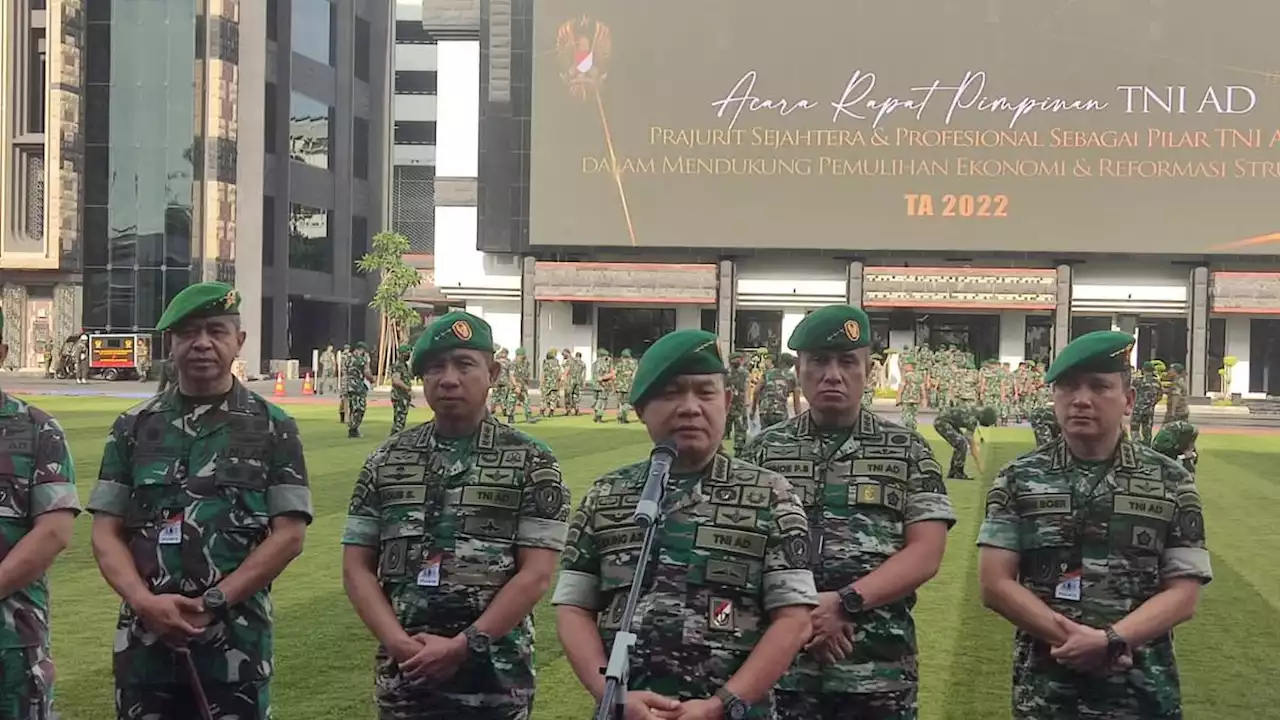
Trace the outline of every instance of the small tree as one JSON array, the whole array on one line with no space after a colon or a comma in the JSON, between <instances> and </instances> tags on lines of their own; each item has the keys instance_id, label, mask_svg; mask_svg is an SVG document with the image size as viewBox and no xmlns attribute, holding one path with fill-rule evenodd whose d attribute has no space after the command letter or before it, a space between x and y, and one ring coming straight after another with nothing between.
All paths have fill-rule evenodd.
<instances>
[{"instance_id":1,"label":"small tree","mask_svg":"<svg viewBox=\"0 0 1280 720\"><path fill-rule=\"evenodd\" d=\"M418 270L405 262L404 256L410 249L408 238L394 232L384 231L373 237L371 250L356 262L356 267L363 274L379 274L379 282L369 306L377 311L381 317L379 339L377 381L381 384L399 345L407 339L413 327L421 323L421 316L405 299L406 294L421 283L422 279Z\"/></svg>"},{"instance_id":2,"label":"small tree","mask_svg":"<svg viewBox=\"0 0 1280 720\"><path fill-rule=\"evenodd\" d=\"M1238 363L1238 358L1234 356L1226 356L1223 360L1223 368L1219 371L1223 379L1222 393L1229 396L1231 393L1231 384L1233 373L1233 369Z\"/></svg>"}]
</instances>

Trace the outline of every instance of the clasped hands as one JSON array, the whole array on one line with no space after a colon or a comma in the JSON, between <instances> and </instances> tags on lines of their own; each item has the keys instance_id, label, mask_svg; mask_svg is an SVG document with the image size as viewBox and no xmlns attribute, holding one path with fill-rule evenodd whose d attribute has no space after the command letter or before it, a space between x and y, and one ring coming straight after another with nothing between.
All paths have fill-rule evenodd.
<instances>
[{"instance_id":1,"label":"clasped hands","mask_svg":"<svg viewBox=\"0 0 1280 720\"><path fill-rule=\"evenodd\" d=\"M212 615L205 610L202 599L175 594L147 595L133 607L146 629L159 635L163 642L173 647L185 647L190 640L202 634L212 621Z\"/></svg>"},{"instance_id":2,"label":"clasped hands","mask_svg":"<svg viewBox=\"0 0 1280 720\"><path fill-rule=\"evenodd\" d=\"M1110 658L1107 652L1108 641L1105 631L1077 623L1056 612L1053 618L1065 636L1065 641L1052 647L1050 654L1057 662L1077 672L1097 677L1103 677L1128 670L1133 665L1132 648L1128 649L1118 657Z\"/></svg>"}]
</instances>

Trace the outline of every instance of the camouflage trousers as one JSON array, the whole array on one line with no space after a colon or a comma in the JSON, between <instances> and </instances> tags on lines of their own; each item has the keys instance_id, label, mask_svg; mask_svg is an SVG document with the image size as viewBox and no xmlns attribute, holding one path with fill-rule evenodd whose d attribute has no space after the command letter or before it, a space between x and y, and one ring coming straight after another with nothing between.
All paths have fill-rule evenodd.
<instances>
[{"instance_id":1,"label":"camouflage trousers","mask_svg":"<svg viewBox=\"0 0 1280 720\"><path fill-rule=\"evenodd\" d=\"M502 409L504 415L509 423L514 421L514 412L517 405L522 408L526 422L531 422L532 418L527 389L518 387L512 387L505 395Z\"/></svg>"},{"instance_id":2,"label":"camouflage trousers","mask_svg":"<svg viewBox=\"0 0 1280 720\"><path fill-rule=\"evenodd\" d=\"M490 412L494 415L498 415L503 412L507 397L511 391L509 385L496 385L492 388L489 400Z\"/></svg>"},{"instance_id":3,"label":"camouflage trousers","mask_svg":"<svg viewBox=\"0 0 1280 720\"><path fill-rule=\"evenodd\" d=\"M1040 407L1029 410L1029 420L1034 434L1037 447L1046 445L1054 440L1056 436L1056 422L1052 409L1045 407Z\"/></svg>"},{"instance_id":4,"label":"camouflage trousers","mask_svg":"<svg viewBox=\"0 0 1280 720\"><path fill-rule=\"evenodd\" d=\"M540 414L544 416L552 415L557 408L561 407L561 398L559 389L555 387L545 387L540 388L541 404Z\"/></svg>"},{"instance_id":5,"label":"camouflage trousers","mask_svg":"<svg viewBox=\"0 0 1280 720\"><path fill-rule=\"evenodd\" d=\"M1162 425L1181 420L1184 421L1189 420L1189 407L1185 400L1180 400L1173 402L1167 401L1166 410L1161 423Z\"/></svg>"},{"instance_id":6,"label":"camouflage trousers","mask_svg":"<svg viewBox=\"0 0 1280 720\"><path fill-rule=\"evenodd\" d=\"M581 384L570 384L565 389L563 393L564 405L567 414L576 415L581 414Z\"/></svg>"},{"instance_id":7,"label":"camouflage trousers","mask_svg":"<svg viewBox=\"0 0 1280 720\"><path fill-rule=\"evenodd\" d=\"M725 429L725 440L732 440L735 456L745 447L747 440L749 420L746 407L730 406Z\"/></svg>"},{"instance_id":8,"label":"camouflage trousers","mask_svg":"<svg viewBox=\"0 0 1280 720\"><path fill-rule=\"evenodd\" d=\"M394 435L404 430L405 428L411 404L410 398L400 398L392 397L393 415L393 420L390 434Z\"/></svg>"},{"instance_id":9,"label":"camouflage trousers","mask_svg":"<svg viewBox=\"0 0 1280 720\"><path fill-rule=\"evenodd\" d=\"M201 713L195 694L188 684L116 685L116 707L118 720L172 720L201 718ZM208 701L212 716L216 720L269 720L272 716L270 705L270 685L268 680L249 683L233 683L203 682L202 688Z\"/></svg>"},{"instance_id":10,"label":"camouflage trousers","mask_svg":"<svg viewBox=\"0 0 1280 720\"><path fill-rule=\"evenodd\" d=\"M918 716L917 688L911 687L903 690L878 693L811 693L779 690L776 694L777 715L779 720L915 720Z\"/></svg>"},{"instance_id":11,"label":"camouflage trousers","mask_svg":"<svg viewBox=\"0 0 1280 720\"><path fill-rule=\"evenodd\" d=\"M918 402L903 402L901 408L902 424L908 429L913 431L917 429L917 424Z\"/></svg>"},{"instance_id":12,"label":"camouflage trousers","mask_svg":"<svg viewBox=\"0 0 1280 720\"><path fill-rule=\"evenodd\" d=\"M89 362L87 360L76 363L76 376L78 380L87 380L89 376L90 370Z\"/></svg>"},{"instance_id":13,"label":"camouflage trousers","mask_svg":"<svg viewBox=\"0 0 1280 720\"><path fill-rule=\"evenodd\" d=\"M861 407L867 410L871 410L873 407L876 391L875 387L866 387L863 392L861 402Z\"/></svg>"},{"instance_id":14,"label":"camouflage trousers","mask_svg":"<svg viewBox=\"0 0 1280 720\"><path fill-rule=\"evenodd\" d=\"M966 478L965 471L966 458L969 448L969 441L956 425L947 420L934 422L934 429L952 448L952 456L950 462L948 478L961 479Z\"/></svg>"},{"instance_id":15,"label":"camouflage trousers","mask_svg":"<svg viewBox=\"0 0 1280 720\"><path fill-rule=\"evenodd\" d=\"M0 649L0 718L7 720L52 720L57 717L52 711L54 668L48 647L38 647Z\"/></svg>"},{"instance_id":16,"label":"camouflage trousers","mask_svg":"<svg viewBox=\"0 0 1280 720\"><path fill-rule=\"evenodd\" d=\"M629 422L629 413L634 409L629 402L629 398L630 388L625 390L619 389L615 389L615 397L618 405L617 416L618 422L623 423Z\"/></svg>"},{"instance_id":17,"label":"camouflage trousers","mask_svg":"<svg viewBox=\"0 0 1280 720\"><path fill-rule=\"evenodd\" d=\"M346 406L346 418L349 431L349 435L357 435L365 414L367 407L367 395L362 393L353 393L349 392L344 394L344 399Z\"/></svg>"},{"instance_id":18,"label":"camouflage trousers","mask_svg":"<svg viewBox=\"0 0 1280 720\"><path fill-rule=\"evenodd\" d=\"M1130 429L1132 441L1141 443L1150 446L1152 441L1153 433L1154 413L1154 409L1148 410L1144 410L1135 409L1131 417Z\"/></svg>"},{"instance_id":19,"label":"camouflage trousers","mask_svg":"<svg viewBox=\"0 0 1280 720\"><path fill-rule=\"evenodd\" d=\"M598 422L603 420L603 415L607 408L609 398L613 393L612 389L607 387L597 387L593 389L593 395L592 410L594 419Z\"/></svg>"},{"instance_id":20,"label":"camouflage trousers","mask_svg":"<svg viewBox=\"0 0 1280 720\"><path fill-rule=\"evenodd\" d=\"M445 687L406 679L400 672L398 666L380 651L376 659L375 692L379 720L529 720L534 697L533 678L528 677L528 689L503 687L493 666L483 666L473 661L465 661L453 677L444 683Z\"/></svg>"}]
</instances>

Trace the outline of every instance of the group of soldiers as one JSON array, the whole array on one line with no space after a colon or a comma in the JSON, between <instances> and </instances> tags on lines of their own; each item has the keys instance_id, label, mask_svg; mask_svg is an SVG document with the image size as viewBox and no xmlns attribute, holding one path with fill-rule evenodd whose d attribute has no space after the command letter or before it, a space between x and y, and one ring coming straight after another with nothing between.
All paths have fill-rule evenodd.
<instances>
[{"instance_id":1,"label":"group of soldiers","mask_svg":"<svg viewBox=\"0 0 1280 720\"><path fill-rule=\"evenodd\" d=\"M557 409L563 409L566 416L576 416L580 414L581 394L586 375L587 367L580 352L572 352L567 348L562 351L563 358L558 359L556 348L548 350L541 367L540 384L541 401L540 416L545 417L552 417Z\"/></svg>"},{"instance_id":2,"label":"group of soldiers","mask_svg":"<svg viewBox=\"0 0 1280 720\"><path fill-rule=\"evenodd\" d=\"M552 600L560 643L577 678L596 699L633 582L643 583L634 616L625 716L628 720L915 718L920 674L913 610L917 589L937 574L956 515L939 465L923 436L862 406L870 361L868 317L860 308L838 304L813 311L793 331L794 382L809 408L762 430L729 457L722 443L743 368L722 358L715 334L685 329L662 336L635 366L627 396L653 441L671 441L677 449L655 522L650 573L635 577L645 533L634 516L651 464L636 461L596 478L575 510L552 448L492 415L489 397L500 369L488 323L462 311L442 316L397 356L410 380L421 380L433 419L392 436L371 453L355 479L342 541L343 588L378 645L370 684L382 719L528 720L535 695L532 612L561 567ZM90 502L95 557L107 582L122 598L113 662L118 718L268 718L274 665L270 587L301 548L314 511L296 422L233 378L230 367L244 340L234 287L204 282L178 293L159 322L171 336L178 385L123 413L112 426ZM1191 472L1124 433L1132 395L1126 354L1132 337L1106 332L1086 334L1066 347L1046 373L1061 434L1001 468L987 496L977 581L985 604L1016 626L1011 707L1015 718L1180 718L1181 701L1171 628L1192 616L1202 586L1212 578L1201 504ZM4 393L0 424L12 487L0 496L0 579L18 574L27 587L9 589L0 626L0 717L48 718L52 694L46 571L68 540L79 508L65 433L49 415Z\"/></svg>"},{"instance_id":3,"label":"group of soldiers","mask_svg":"<svg viewBox=\"0 0 1280 720\"><path fill-rule=\"evenodd\" d=\"M616 360L605 348L598 349L589 384L586 377L587 366L580 353L564 349L557 360L557 349L551 348L543 360L539 381L541 400L539 417L553 417L556 411L563 409L565 416L580 416L584 385L593 392L592 406L593 422L604 422L604 415L612 398L617 407L617 422L630 423L629 413L633 410L627 400L636 363L629 349L624 349ZM490 412L506 419L508 424L515 423L515 409L520 406L526 423L534 421L529 398L529 388L532 381L532 367L523 348L517 348L512 360L506 349L495 345L495 360L499 367L497 379L493 386L489 401Z\"/></svg>"}]
</instances>

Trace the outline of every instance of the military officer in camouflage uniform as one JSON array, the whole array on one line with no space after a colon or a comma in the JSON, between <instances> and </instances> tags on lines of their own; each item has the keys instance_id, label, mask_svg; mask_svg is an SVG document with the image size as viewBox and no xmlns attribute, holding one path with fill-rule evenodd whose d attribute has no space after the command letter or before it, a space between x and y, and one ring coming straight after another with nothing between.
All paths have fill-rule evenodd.
<instances>
[{"instance_id":1,"label":"military officer in camouflage uniform","mask_svg":"<svg viewBox=\"0 0 1280 720\"><path fill-rule=\"evenodd\" d=\"M1134 337L1121 332L1099 331L1080 336L1063 349L1046 376L1063 433L1061 439L1017 458L1001 470L988 493L986 517L979 534L982 602L1017 626L1012 705L1014 719L1096 718L1102 720L1175 719L1183 716L1171 630L1193 616L1203 584L1212 578L1201 502L1192 476L1175 461L1124 437L1125 421L1135 402L1128 360Z\"/></svg>"},{"instance_id":2,"label":"military officer in camouflage uniform","mask_svg":"<svg viewBox=\"0 0 1280 720\"><path fill-rule=\"evenodd\" d=\"M1161 427L1151 443L1151 447L1157 452L1180 463L1185 470L1194 476L1198 460L1198 453L1196 447L1196 442L1198 438L1198 429L1191 423L1187 421L1175 421Z\"/></svg>"},{"instance_id":3,"label":"military officer in camouflage uniform","mask_svg":"<svg viewBox=\"0 0 1280 720\"><path fill-rule=\"evenodd\" d=\"M924 381L921 375L915 368L914 363L906 362L903 366L898 395L898 404L901 408L903 426L909 430L915 431L917 427L917 413L924 397Z\"/></svg>"},{"instance_id":4,"label":"military officer in camouflage uniform","mask_svg":"<svg viewBox=\"0 0 1280 720\"><path fill-rule=\"evenodd\" d=\"M614 390L618 402L617 422L623 424L630 423L629 414L632 408L629 398L637 366L630 349L623 349L614 366L615 373Z\"/></svg>"},{"instance_id":5,"label":"military officer in camouflage uniform","mask_svg":"<svg viewBox=\"0 0 1280 720\"><path fill-rule=\"evenodd\" d=\"M861 406L862 389L869 370L870 322L861 308L834 304L811 312L795 329L787 344L799 353L799 379L810 409L783 423L764 430L751 443L747 459L788 479L804 503L810 539L809 561L819 593L819 605L812 613L814 633L807 650L778 685L779 716L783 720L835 720L839 718L916 718L918 665L912 609L916 589L936 573L945 549L947 532L956 518L930 445L919 434L886 420Z\"/></svg>"},{"instance_id":6,"label":"military officer in camouflage uniform","mask_svg":"<svg viewBox=\"0 0 1280 720\"><path fill-rule=\"evenodd\" d=\"M1166 411L1161 425L1180 420L1189 420L1190 415L1187 397L1189 392L1185 375L1185 367L1179 363L1175 363L1169 366L1168 373L1170 380L1165 390L1166 398Z\"/></svg>"},{"instance_id":7,"label":"military officer in camouflage uniform","mask_svg":"<svg viewBox=\"0 0 1280 720\"><path fill-rule=\"evenodd\" d=\"M167 390L177 386L177 372L174 360L171 354L161 361L156 394L163 394Z\"/></svg>"},{"instance_id":8,"label":"military officer in camouflage uniform","mask_svg":"<svg viewBox=\"0 0 1280 720\"><path fill-rule=\"evenodd\" d=\"M870 361L870 369L869 367L867 378L861 399L861 404L862 408L869 410L873 409L875 396L881 380L881 376L884 370L884 365L880 355L872 355Z\"/></svg>"},{"instance_id":9,"label":"military officer in camouflage uniform","mask_svg":"<svg viewBox=\"0 0 1280 720\"><path fill-rule=\"evenodd\" d=\"M120 719L198 718L202 714L183 665L195 668L215 719L256 720L270 717L270 681L274 670L271 583L302 550L306 526L312 518L312 503L297 425L288 415L236 381L230 368L245 339L238 317L240 296L225 283L200 283L178 292L161 317L156 329L171 332L179 386L127 411L116 419L105 446L99 478L87 507L94 515L92 535L94 554L107 582L123 600L116 633L114 665L116 710Z\"/></svg>"},{"instance_id":10,"label":"military officer in camouflage uniform","mask_svg":"<svg viewBox=\"0 0 1280 720\"><path fill-rule=\"evenodd\" d=\"M1149 445L1152 443L1153 426L1155 409L1163 393L1163 388L1155 373L1155 362L1146 360L1142 365L1141 374L1134 379L1135 403L1130 423L1130 435L1133 440Z\"/></svg>"},{"instance_id":11,"label":"military officer in camouflage uniform","mask_svg":"<svg viewBox=\"0 0 1280 720\"><path fill-rule=\"evenodd\" d=\"M741 456L747 441L749 426L749 415L747 405L747 392L750 375L744 365L744 358L741 352L735 351L729 355L729 368L726 378L726 384L731 394L729 408L726 422L725 439L732 439L735 456Z\"/></svg>"},{"instance_id":12,"label":"military officer in camouflage uniform","mask_svg":"<svg viewBox=\"0 0 1280 720\"><path fill-rule=\"evenodd\" d=\"M1046 445L1060 437L1061 431L1052 407L1047 405L1037 405L1030 410L1029 419L1037 448Z\"/></svg>"},{"instance_id":13,"label":"military officer in camouflage uniform","mask_svg":"<svg viewBox=\"0 0 1280 720\"><path fill-rule=\"evenodd\" d=\"M613 386L616 375L614 364L608 350L599 347L592 371L594 384L592 409L593 413L593 422L602 424L604 412L607 408L609 397L614 393Z\"/></svg>"},{"instance_id":14,"label":"military officer in camouflage uniform","mask_svg":"<svg viewBox=\"0 0 1280 720\"><path fill-rule=\"evenodd\" d=\"M391 394L391 399L393 410L393 421L390 434L395 435L404 430L411 405L412 407L413 376L409 368L409 361L412 349L409 345L401 345L397 350L397 357L388 374L392 385Z\"/></svg>"},{"instance_id":15,"label":"military officer in camouflage uniform","mask_svg":"<svg viewBox=\"0 0 1280 720\"><path fill-rule=\"evenodd\" d=\"M504 412L508 396L511 390L510 378L511 364L508 356L508 352L505 348L495 345L495 361L499 366L499 371L492 388L489 401L491 414L498 415Z\"/></svg>"},{"instance_id":16,"label":"military officer in camouflage uniform","mask_svg":"<svg viewBox=\"0 0 1280 720\"><path fill-rule=\"evenodd\" d=\"M541 401L540 416L545 417L553 416L555 411L561 404L560 390L561 386L561 366L556 356L556 350L553 348L547 352L541 367L540 382L540 393Z\"/></svg>"},{"instance_id":17,"label":"military officer in camouflage uniform","mask_svg":"<svg viewBox=\"0 0 1280 720\"><path fill-rule=\"evenodd\" d=\"M564 398L567 413L574 416L581 415L581 395L582 387L585 377L586 368L581 352L575 352L571 359L567 354L567 349L565 361L569 368Z\"/></svg>"},{"instance_id":18,"label":"military officer in camouflage uniform","mask_svg":"<svg viewBox=\"0 0 1280 720\"><path fill-rule=\"evenodd\" d=\"M336 391L336 370L337 354L334 348L330 343L321 353L318 362L319 366L316 387L316 394L320 395Z\"/></svg>"},{"instance_id":19,"label":"military officer in camouflage uniform","mask_svg":"<svg viewBox=\"0 0 1280 720\"><path fill-rule=\"evenodd\" d=\"M794 494L782 476L723 454L721 447L730 394L724 383L725 368L714 333L683 329L666 335L649 348L638 366L630 398L654 442L671 438L679 450L662 500L650 573L636 610L638 642L631 656L627 717L708 720L774 717L771 689L810 634L809 611L817 603L813 577L807 567L810 548L805 518ZM559 639L579 680L598 700L606 684L602 674L626 601L643 534L632 518L647 476L648 462L641 461L608 473L595 482L573 516L555 598Z\"/></svg>"},{"instance_id":20,"label":"military officer in camouflage uniform","mask_svg":"<svg viewBox=\"0 0 1280 720\"><path fill-rule=\"evenodd\" d=\"M376 381L370 373L367 345L363 342L357 342L353 350L349 355L344 371L344 394L349 438L360 438L360 429L367 407L369 386Z\"/></svg>"},{"instance_id":21,"label":"military officer in camouflage uniform","mask_svg":"<svg viewBox=\"0 0 1280 720\"><path fill-rule=\"evenodd\" d=\"M339 395L339 421L342 425L347 423L347 406L348 402L346 388L349 376L347 369L352 352L350 345L345 344L336 354L337 361L336 365L337 377L336 384Z\"/></svg>"},{"instance_id":22,"label":"military officer in camouflage uniform","mask_svg":"<svg viewBox=\"0 0 1280 720\"><path fill-rule=\"evenodd\" d=\"M947 479L967 480L972 478L965 473L966 460L971 448L973 436L979 426L990 427L998 421L996 409L989 407L979 407L963 404L940 411L935 418L933 425L935 430L952 448L952 452Z\"/></svg>"},{"instance_id":23,"label":"military officer in camouflage uniform","mask_svg":"<svg viewBox=\"0 0 1280 720\"><path fill-rule=\"evenodd\" d=\"M978 372L978 388L977 401L986 407L994 408L998 413L1004 399L1004 391L999 362L995 359L989 359Z\"/></svg>"},{"instance_id":24,"label":"military officer in camouflage uniform","mask_svg":"<svg viewBox=\"0 0 1280 720\"><path fill-rule=\"evenodd\" d=\"M50 647L49 616L49 584L46 574L59 553L71 542L75 519L81 509L75 486L75 470L62 427L51 415L7 393L0 391L0 599L0 717L17 720L46 720L52 717L54 667ZM0 365L8 356L8 347L0 344ZM0 313L0 334L5 320Z\"/></svg>"},{"instance_id":25,"label":"military officer in camouflage uniform","mask_svg":"<svg viewBox=\"0 0 1280 720\"><path fill-rule=\"evenodd\" d=\"M510 385L503 411L508 424L514 424L515 409L518 405L522 408L526 422L530 424L533 420L529 402L528 388L532 378L532 372L529 360L523 348L517 348L515 352L515 358L509 369Z\"/></svg>"},{"instance_id":26,"label":"military officer in camouflage uniform","mask_svg":"<svg viewBox=\"0 0 1280 720\"><path fill-rule=\"evenodd\" d=\"M376 651L375 694L381 720L528 720L534 693L532 610L551 581L565 537L570 498L553 453L539 441L494 419L486 410L487 394L500 369L493 359L491 329L484 320L460 311L440 317L417 339L411 363L412 372L423 379L426 400L434 413L433 420L389 439L369 456L356 481L343 538L343 575L349 599L380 645Z\"/></svg>"},{"instance_id":27,"label":"military officer in camouflage uniform","mask_svg":"<svg viewBox=\"0 0 1280 720\"><path fill-rule=\"evenodd\" d=\"M797 414L799 409L799 391L795 377L790 371L793 363L792 356L784 353L780 355L777 361L777 367L766 370L759 389L756 394L751 414L760 418L761 429L786 421L788 415L787 405L789 400Z\"/></svg>"}]
</instances>

